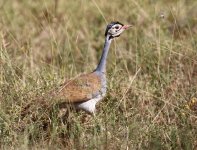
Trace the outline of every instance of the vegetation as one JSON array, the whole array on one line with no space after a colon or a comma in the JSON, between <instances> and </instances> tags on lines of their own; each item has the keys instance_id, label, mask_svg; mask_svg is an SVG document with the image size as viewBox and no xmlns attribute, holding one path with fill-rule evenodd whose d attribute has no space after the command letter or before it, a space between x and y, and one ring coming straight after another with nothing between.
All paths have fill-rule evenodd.
<instances>
[{"instance_id":1,"label":"vegetation","mask_svg":"<svg viewBox=\"0 0 197 150\"><path fill-rule=\"evenodd\" d=\"M123 1L117 0L110 1L102 0L84 0L78 1L66 0L43 1L27 0L2 0L0 4L0 99L0 149L54 149L142 149L195 149L197 145L197 32L197 1L191 0L127 0ZM104 41L104 32L107 23L117 20L126 24L134 24L133 28L127 31L114 41L110 49L107 68L108 84L108 93L106 97L97 107L96 117L88 116L82 112L71 111L69 121L58 117L58 109L55 105L51 105L52 110L42 106L37 98L60 84L66 79L74 77L80 73L91 72L96 66L100 57ZM28 103L36 109L23 118L20 113Z\"/></svg>"}]
</instances>

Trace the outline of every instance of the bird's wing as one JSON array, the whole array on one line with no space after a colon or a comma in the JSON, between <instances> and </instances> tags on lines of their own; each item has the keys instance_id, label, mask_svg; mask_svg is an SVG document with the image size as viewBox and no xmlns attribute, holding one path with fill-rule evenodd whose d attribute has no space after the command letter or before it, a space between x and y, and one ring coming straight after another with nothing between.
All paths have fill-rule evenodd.
<instances>
[{"instance_id":1,"label":"bird's wing","mask_svg":"<svg viewBox=\"0 0 197 150\"><path fill-rule=\"evenodd\" d=\"M56 93L56 98L60 100L60 102L66 102L70 103L81 102L89 100L95 97L95 95L99 94L101 87L101 79L97 74L93 73L88 73L90 74L84 74L77 77L72 80L67 81L63 84L61 86Z\"/></svg>"}]
</instances>

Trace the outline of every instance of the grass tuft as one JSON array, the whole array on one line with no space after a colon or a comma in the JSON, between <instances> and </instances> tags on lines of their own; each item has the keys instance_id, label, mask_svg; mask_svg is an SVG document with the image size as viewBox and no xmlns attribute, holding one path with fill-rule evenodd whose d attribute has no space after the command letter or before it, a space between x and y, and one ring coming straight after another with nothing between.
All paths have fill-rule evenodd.
<instances>
[{"instance_id":1,"label":"grass tuft","mask_svg":"<svg viewBox=\"0 0 197 150\"><path fill-rule=\"evenodd\" d=\"M117 0L111 1L93 1L83 0L78 2L61 0L47 1L15 1L8 0L0 2L0 98L0 149L106 149L195 149L197 145L197 118L196 114L197 82L197 52L197 17L197 1L183 0L176 1L164 0L153 1L143 0L135 1L131 0L121 1ZM108 93L106 97L97 107L96 117L89 116L82 112L70 111L70 116L59 117L59 106L50 103L50 97L45 96L45 104L37 97L43 97L47 92L61 84L65 80L74 77L79 73L90 72L95 68L102 51L106 22L117 21L125 23L132 23L134 28L125 33L121 37L114 41L110 49L107 68L108 84ZM29 104L31 109L25 117L21 115L22 110Z\"/></svg>"}]
</instances>

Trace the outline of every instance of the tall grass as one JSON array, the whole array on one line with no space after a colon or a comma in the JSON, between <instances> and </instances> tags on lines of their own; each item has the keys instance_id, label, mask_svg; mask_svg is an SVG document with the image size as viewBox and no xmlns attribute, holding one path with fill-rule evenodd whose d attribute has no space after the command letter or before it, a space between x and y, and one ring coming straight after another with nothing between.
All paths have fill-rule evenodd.
<instances>
[{"instance_id":1,"label":"tall grass","mask_svg":"<svg viewBox=\"0 0 197 150\"><path fill-rule=\"evenodd\" d=\"M132 0L118 1L93 0L69 1L60 0L50 1L40 1L26 0L17 1L5 0L0 2L0 39L1 43L0 52L0 142L1 149L26 149L30 148L41 149L115 149L195 149L197 145L197 103L196 98L197 94L197 2L190 0L164 0L140 0L136 1ZM114 41L110 49L107 66L108 86L108 93L106 97L97 107L96 117L87 116L82 112L72 112L67 120L58 117L58 110L55 105L49 110L40 106L39 101L34 102L35 111L22 118L20 114L24 106L60 84L65 80L74 77L79 73L90 72L95 68L102 51L105 27L107 23L115 20L125 23L132 23L134 27ZM35 120L30 119L35 115Z\"/></svg>"}]
</instances>

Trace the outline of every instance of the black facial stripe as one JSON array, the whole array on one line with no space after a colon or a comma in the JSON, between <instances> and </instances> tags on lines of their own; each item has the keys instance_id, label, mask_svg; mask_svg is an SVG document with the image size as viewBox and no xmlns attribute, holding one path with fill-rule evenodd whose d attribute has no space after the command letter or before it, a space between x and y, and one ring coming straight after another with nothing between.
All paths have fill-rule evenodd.
<instances>
[{"instance_id":1,"label":"black facial stripe","mask_svg":"<svg viewBox=\"0 0 197 150\"><path fill-rule=\"evenodd\" d=\"M111 35L109 36L109 40L115 38L115 37L119 37L120 35L121 34L114 36Z\"/></svg>"},{"instance_id":2,"label":"black facial stripe","mask_svg":"<svg viewBox=\"0 0 197 150\"><path fill-rule=\"evenodd\" d=\"M115 38L112 36L113 35L109 36L109 40Z\"/></svg>"},{"instance_id":3,"label":"black facial stripe","mask_svg":"<svg viewBox=\"0 0 197 150\"><path fill-rule=\"evenodd\" d=\"M115 36L112 37L119 37L121 35L119 34Z\"/></svg>"},{"instance_id":4,"label":"black facial stripe","mask_svg":"<svg viewBox=\"0 0 197 150\"><path fill-rule=\"evenodd\" d=\"M118 24L119 24L123 26L123 24L117 21L118 22L113 22L111 23Z\"/></svg>"},{"instance_id":5,"label":"black facial stripe","mask_svg":"<svg viewBox=\"0 0 197 150\"><path fill-rule=\"evenodd\" d=\"M121 27L117 30L115 31L119 31L123 28Z\"/></svg>"}]
</instances>

